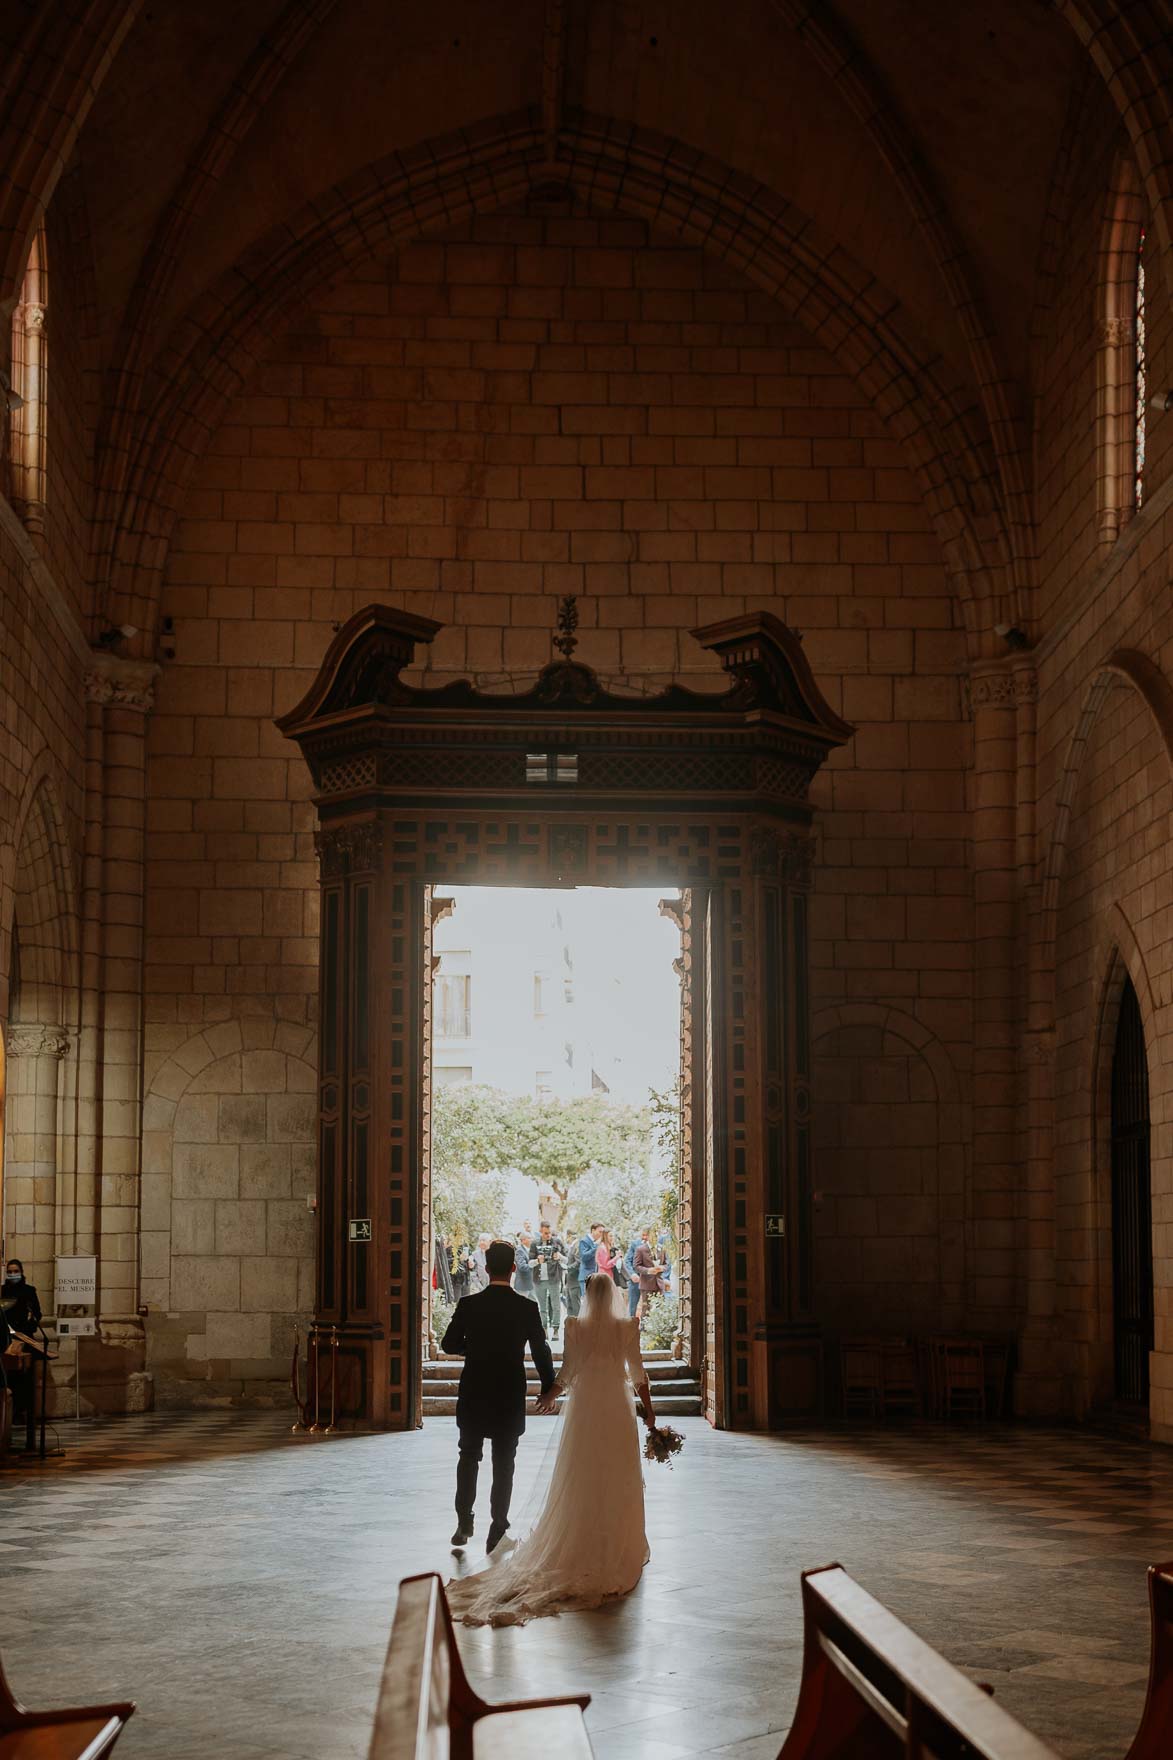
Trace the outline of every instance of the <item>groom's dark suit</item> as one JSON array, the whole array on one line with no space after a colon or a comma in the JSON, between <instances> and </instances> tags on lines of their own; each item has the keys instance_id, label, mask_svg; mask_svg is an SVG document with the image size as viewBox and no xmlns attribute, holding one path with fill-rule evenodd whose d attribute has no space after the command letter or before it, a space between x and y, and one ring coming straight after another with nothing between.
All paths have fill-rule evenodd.
<instances>
[{"instance_id":1,"label":"groom's dark suit","mask_svg":"<svg viewBox=\"0 0 1173 1760\"><path fill-rule=\"evenodd\" d=\"M544 1395L554 1384L555 1372L538 1305L502 1282L459 1300L441 1344L444 1352L465 1356L457 1403L460 1450L457 1478L456 1510L461 1527L471 1532L479 1466L486 1437L492 1443L493 1471L491 1515L494 1528L508 1525L517 1443L525 1428L526 1383L525 1350L528 1343Z\"/></svg>"}]
</instances>

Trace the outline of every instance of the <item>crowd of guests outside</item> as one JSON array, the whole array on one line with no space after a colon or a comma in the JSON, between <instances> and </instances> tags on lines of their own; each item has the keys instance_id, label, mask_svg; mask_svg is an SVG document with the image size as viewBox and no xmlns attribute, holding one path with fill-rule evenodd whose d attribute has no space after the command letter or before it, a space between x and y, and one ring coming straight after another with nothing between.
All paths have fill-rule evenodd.
<instances>
[{"instance_id":1,"label":"crowd of guests outside","mask_svg":"<svg viewBox=\"0 0 1173 1760\"><path fill-rule=\"evenodd\" d=\"M526 1220L510 1238L515 1250L514 1290L538 1303L547 1337L553 1340L561 1333L564 1318L577 1317L588 1278L598 1272L608 1275L626 1295L630 1317L644 1323L652 1297L674 1294L669 1232L646 1226L635 1232L625 1244L617 1241L609 1228L597 1222L581 1233L573 1228L562 1235L550 1222L542 1221L537 1230ZM488 1285L485 1254L494 1236L482 1232L474 1243L455 1244L449 1235L437 1241L432 1289L449 1304Z\"/></svg>"}]
</instances>

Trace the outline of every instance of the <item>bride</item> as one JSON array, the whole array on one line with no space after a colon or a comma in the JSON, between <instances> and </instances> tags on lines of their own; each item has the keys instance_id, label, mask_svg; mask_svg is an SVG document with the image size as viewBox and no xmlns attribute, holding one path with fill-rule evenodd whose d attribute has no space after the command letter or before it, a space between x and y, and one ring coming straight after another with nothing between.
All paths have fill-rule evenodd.
<instances>
[{"instance_id":1,"label":"bride","mask_svg":"<svg viewBox=\"0 0 1173 1760\"><path fill-rule=\"evenodd\" d=\"M655 1424L649 1381L640 1355L638 1321L629 1321L611 1277L596 1273L587 1282L582 1316L566 1321L564 1363L553 1392L569 1395L554 1444L556 1452L546 1499L531 1532L507 1553L502 1547L487 1570L446 1585L452 1614L470 1625L512 1625L563 1611L595 1608L634 1589L650 1556L644 1528L643 1480L633 1387L648 1426Z\"/></svg>"}]
</instances>

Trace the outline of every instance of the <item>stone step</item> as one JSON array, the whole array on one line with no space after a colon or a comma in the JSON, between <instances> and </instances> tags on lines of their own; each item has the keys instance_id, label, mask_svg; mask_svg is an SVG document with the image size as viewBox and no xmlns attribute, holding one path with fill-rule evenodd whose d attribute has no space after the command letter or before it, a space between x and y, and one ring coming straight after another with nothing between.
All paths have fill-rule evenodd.
<instances>
[{"instance_id":1,"label":"stone step","mask_svg":"<svg viewBox=\"0 0 1173 1760\"><path fill-rule=\"evenodd\" d=\"M673 1357L670 1350L645 1350L641 1353L645 1366L650 1370L657 1365L667 1365L680 1369L679 1360ZM448 1356L442 1353L437 1358L428 1360L423 1365L425 1374L438 1371L444 1372L446 1365L463 1363L463 1358L458 1356ZM563 1353L560 1347L552 1347L552 1359L557 1369L563 1361ZM527 1358L527 1369L532 1370Z\"/></svg>"},{"instance_id":2,"label":"stone step","mask_svg":"<svg viewBox=\"0 0 1173 1760\"><path fill-rule=\"evenodd\" d=\"M649 1380L655 1383L666 1380L687 1379L697 1379L697 1372L671 1359L664 1361L649 1361L646 1357L644 1361ZM464 1359L452 1357L424 1363L423 1370L425 1385L434 1382L446 1381L459 1376ZM535 1386L539 1384L539 1377L531 1365L527 1364L526 1372L528 1384ZM561 1359L555 1358L555 1370L561 1369Z\"/></svg>"},{"instance_id":3,"label":"stone step","mask_svg":"<svg viewBox=\"0 0 1173 1760\"><path fill-rule=\"evenodd\" d=\"M657 1404L663 1398L699 1397L699 1378L693 1375L687 1375L652 1380L652 1386ZM445 1378L429 1378L424 1382L424 1400L435 1398L456 1398L459 1386L459 1377L453 1376ZM539 1384L536 1379L532 1379L527 1383L531 1399L536 1393Z\"/></svg>"},{"instance_id":4,"label":"stone step","mask_svg":"<svg viewBox=\"0 0 1173 1760\"><path fill-rule=\"evenodd\" d=\"M657 1417L688 1416L702 1416L702 1403L698 1392L687 1397L681 1396L664 1397L657 1393L655 1400ZM423 1417L456 1416L456 1396L438 1396L429 1392L423 1398ZM527 1409L529 1415L534 1415L533 1402L528 1402Z\"/></svg>"}]
</instances>

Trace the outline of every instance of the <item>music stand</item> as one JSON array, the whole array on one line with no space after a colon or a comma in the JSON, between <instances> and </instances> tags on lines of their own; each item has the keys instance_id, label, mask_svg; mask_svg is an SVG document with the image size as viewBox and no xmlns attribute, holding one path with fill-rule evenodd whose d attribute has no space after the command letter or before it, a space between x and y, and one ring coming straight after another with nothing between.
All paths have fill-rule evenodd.
<instances>
[{"instance_id":1,"label":"music stand","mask_svg":"<svg viewBox=\"0 0 1173 1760\"><path fill-rule=\"evenodd\" d=\"M46 1439L47 1405L47 1366L50 1359L49 1341L42 1326L38 1323L41 1341L13 1330L12 1337L40 1358L40 1433L38 1446L37 1438L36 1399L30 1398L25 1421L25 1447L20 1451L22 1458L36 1457L41 1463L48 1459ZM64 1454L64 1450L55 1449L54 1457ZM35 1379L36 1371L35 1366L32 1373Z\"/></svg>"}]
</instances>

